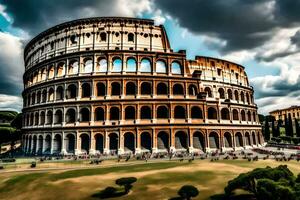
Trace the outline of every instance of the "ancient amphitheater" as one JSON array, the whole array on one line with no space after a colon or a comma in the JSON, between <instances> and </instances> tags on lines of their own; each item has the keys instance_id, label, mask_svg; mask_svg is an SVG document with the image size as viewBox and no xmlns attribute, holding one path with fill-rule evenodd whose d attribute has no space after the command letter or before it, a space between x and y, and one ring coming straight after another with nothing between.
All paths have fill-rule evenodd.
<instances>
[{"instance_id":1,"label":"ancient amphitheater","mask_svg":"<svg viewBox=\"0 0 300 200\"><path fill-rule=\"evenodd\" d=\"M150 152L197 152L228 151L249 148L262 144L261 126L258 120L257 109L253 96L253 89L250 85L243 66L226 60L201 56L196 56L194 60L187 60L185 49L174 53L170 45L166 31L163 26L156 26L152 20L145 19L110 17L100 17L75 20L55 26L41 33L29 42L24 51L25 66L23 99L24 103L23 137L22 142L24 151L29 154L115 154Z\"/></svg>"}]
</instances>

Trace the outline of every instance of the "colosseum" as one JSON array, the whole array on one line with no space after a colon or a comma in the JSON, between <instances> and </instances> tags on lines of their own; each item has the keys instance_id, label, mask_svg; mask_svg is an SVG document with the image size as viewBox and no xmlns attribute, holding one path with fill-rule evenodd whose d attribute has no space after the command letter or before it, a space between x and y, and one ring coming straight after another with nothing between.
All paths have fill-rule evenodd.
<instances>
[{"instance_id":1,"label":"colosseum","mask_svg":"<svg viewBox=\"0 0 300 200\"><path fill-rule=\"evenodd\" d=\"M247 76L243 66L226 60L202 56L196 56L194 60L187 60L186 50L172 51L164 25L156 26L153 20L117 17L99 17L75 20L55 26L39 34L28 43L24 51L25 66L23 100L23 129L22 148L25 153L39 155L59 154L64 155L131 154L169 152L222 152L245 149L259 146L264 142L257 114L257 106L254 102L253 89L249 84Z\"/></svg>"}]
</instances>

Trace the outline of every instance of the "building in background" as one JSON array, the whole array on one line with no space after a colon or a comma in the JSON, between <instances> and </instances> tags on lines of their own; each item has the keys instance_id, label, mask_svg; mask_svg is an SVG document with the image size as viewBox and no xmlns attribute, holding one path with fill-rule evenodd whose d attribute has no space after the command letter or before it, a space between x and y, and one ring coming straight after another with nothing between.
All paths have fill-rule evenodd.
<instances>
[{"instance_id":1,"label":"building in background","mask_svg":"<svg viewBox=\"0 0 300 200\"><path fill-rule=\"evenodd\" d=\"M249 84L247 76L243 66L224 60L210 57L198 56L193 60L187 60L185 49L173 53L164 26L156 26L152 20L145 19L110 17L101 17L76 20L61 24L44 31L29 42L24 51L25 66L23 98L24 102L23 141L23 149L26 153L41 154L96 154L100 153L115 154L153 152L207 152L219 150L226 151L255 147L263 143L261 128L257 114L257 106L254 102L253 89Z\"/></svg>"},{"instance_id":2,"label":"building in background","mask_svg":"<svg viewBox=\"0 0 300 200\"><path fill-rule=\"evenodd\" d=\"M276 121L280 120L284 121L286 116L287 118L289 115L290 114L293 121L295 120L293 119L300 119L300 106L293 105L295 106L287 107L289 108L280 109L269 112L270 115L274 117Z\"/></svg>"}]
</instances>

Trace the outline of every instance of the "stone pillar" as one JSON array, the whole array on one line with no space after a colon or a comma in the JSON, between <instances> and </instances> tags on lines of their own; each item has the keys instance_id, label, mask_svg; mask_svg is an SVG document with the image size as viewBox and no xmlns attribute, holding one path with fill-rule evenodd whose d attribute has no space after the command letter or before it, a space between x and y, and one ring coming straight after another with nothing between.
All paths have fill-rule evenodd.
<instances>
[{"instance_id":1,"label":"stone pillar","mask_svg":"<svg viewBox=\"0 0 300 200\"><path fill-rule=\"evenodd\" d=\"M96 154L96 147L95 149L96 145L96 141L94 135L93 131L92 133L91 131L90 143L90 147L89 154L94 155Z\"/></svg>"},{"instance_id":2,"label":"stone pillar","mask_svg":"<svg viewBox=\"0 0 300 200\"><path fill-rule=\"evenodd\" d=\"M65 138L65 134L66 133L62 132L62 141L61 154L63 154L63 155L67 153L66 148Z\"/></svg>"}]
</instances>

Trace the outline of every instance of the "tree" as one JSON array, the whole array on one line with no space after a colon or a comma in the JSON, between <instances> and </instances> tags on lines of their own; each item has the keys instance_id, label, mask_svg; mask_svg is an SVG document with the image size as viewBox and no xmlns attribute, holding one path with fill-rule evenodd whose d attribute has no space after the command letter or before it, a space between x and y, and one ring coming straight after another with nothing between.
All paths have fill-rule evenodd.
<instances>
[{"instance_id":1,"label":"tree","mask_svg":"<svg viewBox=\"0 0 300 200\"><path fill-rule=\"evenodd\" d=\"M299 137L300 137L300 129L299 124L297 119L295 117L295 122L296 132L296 136Z\"/></svg>"},{"instance_id":2,"label":"tree","mask_svg":"<svg viewBox=\"0 0 300 200\"><path fill-rule=\"evenodd\" d=\"M270 139L270 131L268 118L266 118L264 132L264 136L266 141L269 141Z\"/></svg>"},{"instance_id":3,"label":"tree","mask_svg":"<svg viewBox=\"0 0 300 200\"><path fill-rule=\"evenodd\" d=\"M0 127L0 153L1 155L2 145L4 143L6 143L10 141L11 137L12 128L8 127Z\"/></svg>"},{"instance_id":4,"label":"tree","mask_svg":"<svg viewBox=\"0 0 300 200\"><path fill-rule=\"evenodd\" d=\"M272 127L271 125L272 131L272 136L275 137L279 137L277 135L277 131L275 126L275 122L273 118L272 120Z\"/></svg>"},{"instance_id":5,"label":"tree","mask_svg":"<svg viewBox=\"0 0 300 200\"><path fill-rule=\"evenodd\" d=\"M137 178L133 177L123 177L125 178L121 178L116 180L116 184L120 186L123 186L126 194L129 192L132 187L132 184L137 181Z\"/></svg>"},{"instance_id":6,"label":"tree","mask_svg":"<svg viewBox=\"0 0 300 200\"><path fill-rule=\"evenodd\" d=\"M284 123L285 131L285 135L287 136L291 135L289 133L288 120L288 119L285 115L285 125Z\"/></svg>"},{"instance_id":7,"label":"tree","mask_svg":"<svg viewBox=\"0 0 300 200\"><path fill-rule=\"evenodd\" d=\"M182 198L188 200L189 200L193 197L195 197L199 194L199 190L195 187L191 185L185 185L183 186L182 186L178 192L178 195Z\"/></svg>"}]
</instances>

